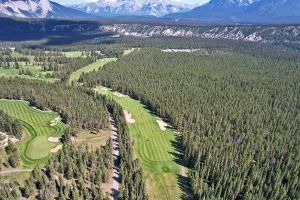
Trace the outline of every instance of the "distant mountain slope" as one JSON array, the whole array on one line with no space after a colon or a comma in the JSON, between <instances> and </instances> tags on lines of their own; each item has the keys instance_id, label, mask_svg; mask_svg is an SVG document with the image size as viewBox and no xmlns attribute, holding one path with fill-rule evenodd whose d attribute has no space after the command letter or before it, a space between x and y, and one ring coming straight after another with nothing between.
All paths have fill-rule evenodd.
<instances>
[{"instance_id":1,"label":"distant mountain slope","mask_svg":"<svg viewBox=\"0 0 300 200\"><path fill-rule=\"evenodd\" d=\"M46 0L0 0L0 16L3 17L7 17L30 18L64 18L68 19L81 18L88 18L92 16L74 9L68 8L57 3Z\"/></svg>"},{"instance_id":2,"label":"distant mountain slope","mask_svg":"<svg viewBox=\"0 0 300 200\"><path fill-rule=\"evenodd\" d=\"M165 25L141 24L137 24L129 23L127 24L120 24L106 25L101 27L103 31L113 32L128 36L145 37L169 36L180 37L192 37L205 38L222 39L239 40L256 42L267 43L275 43L279 42L300 44L300 25L232 25L225 25L205 26L203 25L199 26L169 25Z\"/></svg>"},{"instance_id":3,"label":"distant mountain slope","mask_svg":"<svg viewBox=\"0 0 300 200\"><path fill-rule=\"evenodd\" d=\"M171 14L164 17L168 18L172 18L178 20L183 19L203 21L224 22L250 22L254 23L257 22L261 23L266 22L300 22L300 0L212 0L205 5L195 8L187 13Z\"/></svg>"},{"instance_id":4,"label":"distant mountain slope","mask_svg":"<svg viewBox=\"0 0 300 200\"><path fill-rule=\"evenodd\" d=\"M172 13L177 13L190 11L195 6L182 3L173 2L168 0L100 0L96 2L86 3L75 5L71 5L70 7L90 14L98 16L103 16L107 17L116 16L149 16L160 17Z\"/></svg>"}]
</instances>

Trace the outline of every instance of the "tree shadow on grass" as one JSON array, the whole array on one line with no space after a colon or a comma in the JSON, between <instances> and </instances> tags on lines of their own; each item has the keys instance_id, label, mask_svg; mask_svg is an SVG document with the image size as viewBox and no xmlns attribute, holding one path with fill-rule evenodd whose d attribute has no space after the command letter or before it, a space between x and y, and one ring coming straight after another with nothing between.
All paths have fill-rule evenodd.
<instances>
[{"instance_id":1,"label":"tree shadow on grass","mask_svg":"<svg viewBox=\"0 0 300 200\"><path fill-rule=\"evenodd\" d=\"M173 157L173 161L177 163L180 167L181 165L181 174L177 174L177 181L181 191L182 191L181 199L190 200L192 200L193 199L191 194L190 185L190 181L186 173L185 172L185 168L189 168L189 167L184 160L183 148L182 143L182 135L178 133L176 136L176 140L175 141L171 141L171 144L175 151L173 152L169 152Z\"/></svg>"}]
</instances>

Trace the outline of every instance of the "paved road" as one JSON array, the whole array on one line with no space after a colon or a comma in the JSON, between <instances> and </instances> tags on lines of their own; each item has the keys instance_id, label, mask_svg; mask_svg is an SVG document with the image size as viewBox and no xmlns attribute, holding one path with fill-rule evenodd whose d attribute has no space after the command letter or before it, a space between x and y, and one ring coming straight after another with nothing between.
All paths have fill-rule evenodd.
<instances>
[{"instance_id":1,"label":"paved road","mask_svg":"<svg viewBox=\"0 0 300 200\"><path fill-rule=\"evenodd\" d=\"M111 136L113 143L113 148L114 166L113 184L112 191L112 200L116 200L118 199L119 189L119 141L116 127L115 126L115 121L111 118L110 117L110 121L112 128L112 136Z\"/></svg>"},{"instance_id":2,"label":"paved road","mask_svg":"<svg viewBox=\"0 0 300 200\"><path fill-rule=\"evenodd\" d=\"M30 172L33 170L31 169L11 169L13 170L8 170L0 171L0 175L3 174L1 175L5 174L9 174L13 173L11 174L15 173Z\"/></svg>"}]
</instances>

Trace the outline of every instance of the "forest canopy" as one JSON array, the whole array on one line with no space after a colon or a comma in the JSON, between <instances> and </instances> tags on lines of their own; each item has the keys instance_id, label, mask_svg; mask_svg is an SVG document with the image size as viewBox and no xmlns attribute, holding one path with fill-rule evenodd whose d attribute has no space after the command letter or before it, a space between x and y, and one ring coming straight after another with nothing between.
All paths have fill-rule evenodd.
<instances>
[{"instance_id":1,"label":"forest canopy","mask_svg":"<svg viewBox=\"0 0 300 200\"><path fill-rule=\"evenodd\" d=\"M189 166L194 170L190 177L192 193L195 199L211 198L216 199L296 199L300 197L300 170L299 165L300 157L299 152L300 134L300 71L298 59L276 59L271 55L264 57L249 53L239 53L230 51L205 53L201 52L189 53L164 53L157 49L149 49L137 51L120 59L119 61L105 65L101 72L86 74L79 79L86 87L94 87L98 85L106 86L140 100L153 111L170 121L177 129L183 132L183 140L185 159Z\"/></svg>"}]
</instances>

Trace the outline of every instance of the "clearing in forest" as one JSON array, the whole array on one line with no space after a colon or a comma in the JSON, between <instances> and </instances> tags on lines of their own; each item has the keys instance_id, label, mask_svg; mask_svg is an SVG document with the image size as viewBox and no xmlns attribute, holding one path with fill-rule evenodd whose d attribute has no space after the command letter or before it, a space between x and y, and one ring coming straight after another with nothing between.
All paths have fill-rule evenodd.
<instances>
[{"instance_id":1,"label":"clearing in forest","mask_svg":"<svg viewBox=\"0 0 300 200\"><path fill-rule=\"evenodd\" d=\"M25 133L22 140L18 146L20 155L22 168L32 168L38 163L44 162L48 159L51 154L50 150L62 144L59 142L51 142L47 140L50 138L57 138L63 136L64 125L61 121L57 122L55 126L51 126L51 122L59 117L57 113L53 112L49 112L41 111L32 107L30 107L28 102L24 101L6 100L0 99L0 110L2 110L12 117L13 117L20 121L24 133Z\"/></svg>"},{"instance_id":2,"label":"clearing in forest","mask_svg":"<svg viewBox=\"0 0 300 200\"><path fill-rule=\"evenodd\" d=\"M100 93L109 96L119 103L123 108L131 114L131 117L135 119L135 123L128 123L128 126L133 137L134 143L134 149L135 155L139 160L145 173L147 187L150 199L171 199L169 200L179 199L183 194L179 187L179 179L182 174L182 170L185 171L181 164L181 159L176 138L178 134L168 128L161 130L157 121L157 117L148 110L138 101L126 96L119 97L113 94L108 88L98 87L96 90Z\"/></svg>"},{"instance_id":3,"label":"clearing in forest","mask_svg":"<svg viewBox=\"0 0 300 200\"><path fill-rule=\"evenodd\" d=\"M106 64L113 61L116 61L116 58L106 58L97 61L83 68L72 73L70 77L69 83L71 84L73 82L77 82L80 77L80 75L84 73L88 73L93 71L97 71L103 67Z\"/></svg>"},{"instance_id":4,"label":"clearing in forest","mask_svg":"<svg viewBox=\"0 0 300 200\"><path fill-rule=\"evenodd\" d=\"M9 77L20 77L30 79L44 80L52 82L57 81L53 78L50 78L51 74L52 76L53 71L44 71L42 66L34 61L34 56L27 55L14 51L11 52L11 57L14 58L26 58L29 60L27 61L18 61L17 63L17 67L15 62L9 62L9 66L4 67L0 67L0 76Z\"/></svg>"}]
</instances>

